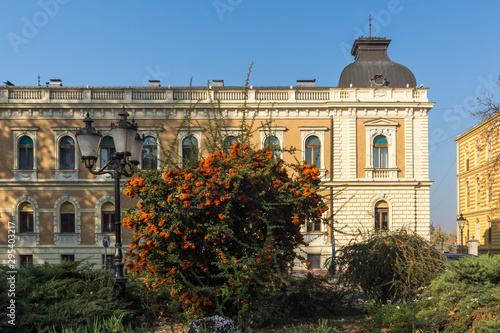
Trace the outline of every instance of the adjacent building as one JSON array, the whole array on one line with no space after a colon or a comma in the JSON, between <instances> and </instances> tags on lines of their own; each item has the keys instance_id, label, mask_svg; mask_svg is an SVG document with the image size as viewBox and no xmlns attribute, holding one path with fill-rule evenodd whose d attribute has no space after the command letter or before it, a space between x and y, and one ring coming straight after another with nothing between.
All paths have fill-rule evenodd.
<instances>
[{"instance_id":1,"label":"adjacent building","mask_svg":"<svg viewBox=\"0 0 500 333\"><path fill-rule=\"evenodd\" d=\"M296 157L316 164L321 171L324 184L344 189L333 202L329 214L334 211L335 231L322 224L305 224L302 231L309 246L303 249L314 268L319 269L332 252L331 240L333 235L336 248L346 244L362 232L372 232L377 229L409 229L429 238L430 226L428 140L428 114L434 103L428 101L428 89L418 85L414 75L408 68L390 60L386 52L391 40L369 37L356 39L351 51L355 61L343 69L337 86L316 86L315 80L298 80L294 85L249 87L247 97L242 86L226 86L222 80L214 80L212 87L189 87L163 86L153 80L148 87L65 87L60 80L54 80L47 86L0 86L0 141L3 151L0 168L0 262L7 265L10 240L15 239L17 265L49 263L58 263L62 260L86 260L101 265L104 259L103 236L111 237L113 248L114 186L112 179L93 175L81 164L75 134L87 113L95 120L94 126L104 133L98 164L102 166L113 152L114 142L109 135L109 124L117 120L123 105L139 126L139 132L146 137L143 157L139 168L161 168L162 150L177 139L179 155L205 151L204 142L208 128L208 118L213 113L223 113L229 127L222 129L228 139L236 134L243 115L260 123L272 118L272 127L260 127L252 139L258 148L268 144L299 148ZM187 131L182 128L188 109L200 125ZM123 208L135 204L123 196L121 201ZM130 231L125 229L124 243L126 247ZM291 161L293 157L283 153L282 157ZM210 100L219 101L215 110Z\"/></svg>"},{"instance_id":2,"label":"adjacent building","mask_svg":"<svg viewBox=\"0 0 500 333\"><path fill-rule=\"evenodd\" d=\"M478 253L485 253L496 254L500 253L500 199L499 195L500 185L498 155L500 151L500 144L498 132L500 121L500 115L497 115L475 126L455 139L457 146L457 218L461 213L466 220L463 230L457 225L458 244L463 244L465 248L470 247L474 252L477 247Z\"/></svg>"}]
</instances>

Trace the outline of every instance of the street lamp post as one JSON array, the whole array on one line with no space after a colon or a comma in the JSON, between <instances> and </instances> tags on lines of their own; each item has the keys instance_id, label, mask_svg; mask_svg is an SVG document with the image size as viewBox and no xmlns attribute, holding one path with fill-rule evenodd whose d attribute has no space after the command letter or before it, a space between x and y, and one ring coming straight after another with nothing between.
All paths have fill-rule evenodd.
<instances>
[{"instance_id":1,"label":"street lamp post","mask_svg":"<svg viewBox=\"0 0 500 333\"><path fill-rule=\"evenodd\" d=\"M101 175L108 174L115 180L115 242L114 267L115 292L121 296L125 293L127 279L124 274L124 270L121 235L121 225L120 184L121 176L130 177L134 174L135 167L139 164L139 160L141 155L144 139L137 134L137 124L133 121L131 122L127 120L128 115L124 107L119 114L120 118L116 124L111 124L111 135L115 144L115 151L109 160L99 170L93 170L97 160L97 152L103 135L92 127L93 120L88 113L84 120L85 126L76 133L77 142L82 156L82 161L90 172L95 175Z\"/></svg>"},{"instance_id":2,"label":"street lamp post","mask_svg":"<svg viewBox=\"0 0 500 333\"><path fill-rule=\"evenodd\" d=\"M466 220L463 216L463 215L461 212L460 215L458 219L457 220L458 225L460 229L460 244L461 242L460 249L460 253L463 254L463 230Z\"/></svg>"}]
</instances>

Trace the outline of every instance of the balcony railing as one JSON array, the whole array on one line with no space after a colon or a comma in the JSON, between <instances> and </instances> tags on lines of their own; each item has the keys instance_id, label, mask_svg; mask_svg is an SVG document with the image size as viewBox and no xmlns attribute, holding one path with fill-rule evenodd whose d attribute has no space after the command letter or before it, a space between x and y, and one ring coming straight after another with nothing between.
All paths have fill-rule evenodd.
<instances>
[{"instance_id":1,"label":"balcony railing","mask_svg":"<svg viewBox=\"0 0 500 333\"><path fill-rule=\"evenodd\" d=\"M369 88L345 88L319 87L306 89L294 87L287 88L279 87L261 87L251 88L245 93L244 88L228 89L210 89L199 87L90 87L11 87L2 86L0 90L0 104L11 103L32 103L36 101L41 103L53 101L61 102L90 103L96 101L100 103L160 103L182 101L197 101L205 103L211 101L246 101L250 103L273 102L287 103L332 102L371 102L396 100L400 102L427 102L427 88L405 88L391 89Z\"/></svg>"}]
</instances>

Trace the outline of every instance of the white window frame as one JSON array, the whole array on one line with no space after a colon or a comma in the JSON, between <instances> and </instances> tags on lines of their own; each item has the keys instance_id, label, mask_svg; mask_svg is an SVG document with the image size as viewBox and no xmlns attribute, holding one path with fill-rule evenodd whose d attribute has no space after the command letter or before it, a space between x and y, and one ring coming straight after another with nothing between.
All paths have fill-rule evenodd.
<instances>
[{"instance_id":1,"label":"white window frame","mask_svg":"<svg viewBox=\"0 0 500 333\"><path fill-rule=\"evenodd\" d=\"M16 127L11 129L13 133L13 142L14 162L13 164L14 168L13 172L15 180L27 181L34 180L38 180L37 150L37 135L38 127ZM20 139L25 136L27 136L31 138L33 142L33 169L27 170L19 169L19 143Z\"/></svg>"},{"instance_id":2,"label":"white window frame","mask_svg":"<svg viewBox=\"0 0 500 333\"><path fill-rule=\"evenodd\" d=\"M232 137L239 138L237 137L242 135L240 128L232 128L228 127L222 130L223 143L225 139L232 136ZM224 150L222 151L225 153ZM224 147L222 148L224 149Z\"/></svg>"},{"instance_id":3,"label":"white window frame","mask_svg":"<svg viewBox=\"0 0 500 333\"><path fill-rule=\"evenodd\" d=\"M78 180L78 175L80 159L79 158L80 155L76 138L76 130L63 130L61 131L55 131L55 179L59 181L71 181ZM70 137L74 140L75 150L75 155L74 168L69 170L64 170L59 168L60 164L60 142L62 138L66 137L66 136Z\"/></svg>"},{"instance_id":4,"label":"white window frame","mask_svg":"<svg viewBox=\"0 0 500 333\"><path fill-rule=\"evenodd\" d=\"M96 245L102 245L102 239L106 236L110 237L111 243L110 241L110 246L114 246L115 239L114 232L112 236L110 233L102 233L102 225L101 221L102 213L102 207L107 201L115 205L115 196L107 195L100 198L96 202L96 204L94 209L95 213L94 217L95 221L95 239Z\"/></svg>"},{"instance_id":5,"label":"white window frame","mask_svg":"<svg viewBox=\"0 0 500 333\"><path fill-rule=\"evenodd\" d=\"M476 233L478 242L480 243L481 237L481 232L480 223L479 219L477 219L476 226Z\"/></svg>"},{"instance_id":6,"label":"white window frame","mask_svg":"<svg viewBox=\"0 0 500 333\"><path fill-rule=\"evenodd\" d=\"M283 158L284 138L284 132L288 129L285 127L273 127L269 128L261 127L260 129L259 127L260 137L260 145L261 149L265 149L265 142L268 137L272 137L273 136L277 138L279 142L279 147L281 151L280 154L279 158Z\"/></svg>"},{"instance_id":7,"label":"white window frame","mask_svg":"<svg viewBox=\"0 0 500 333\"><path fill-rule=\"evenodd\" d=\"M186 129L178 129L178 146L179 166L182 166L183 155L182 154L182 147L184 139L191 136L195 138L198 142L198 152L200 157L201 157L202 147L202 129L198 128L191 128L190 130Z\"/></svg>"},{"instance_id":8,"label":"white window frame","mask_svg":"<svg viewBox=\"0 0 500 333\"><path fill-rule=\"evenodd\" d=\"M16 236L17 246L20 247L27 245L39 245L40 238L39 233L40 226L39 215L40 210L37 201L31 196L27 195L23 195L15 200L12 211L12 223L14 223L16 227ZM31 203L33 210L33 233L26 233L21 234L19 229L20 225L18 220L19 214L19 209L20 205L25 202Z\"/></svg>"},{"instance_id":9,"label":"white window frame","mask_svg":"<svg viewBox=\"0 0 500 333\"><path fill-rule=\"evenodd\" d=\"M68 195L64 195L56 200L54 207L54 244L59 245L68 245L72 244L79 245L81 244L81 211L80 206L77 200L73 197ZM67 202L71 203L75 209L75 234L73 235L61 232L61 228L60 211L62 205Z\"/></svg>"},{"instance_id":10,"label":"white window frame","mask_svg":"<svg viewBox=\"0 0 500 333\"><path fill-rule=\"evenodd\" d=\"M326 174L325 159L325 133L328 129L328 127L321 126L315 127L307 126L309 127L298 127L301 132L301 138L302 156L301 154L302 161L306 159L306 142L309 137L314 136L318 137L321 145L320 150L320 176L323 180Z\"/></svg>"},{"instance_id":11,"label":"white window frame","mask_svg":"<svg viewBox=\"0 0 500 333\"><path fill-rule=\"evenodd\" d=\"M491 136L488 136L488 162L491 162L492 160L492 151Z\"/></svg>"},{"instance_id":12,"label":"white window frame","mask_svg":"<svg viewBox=\"0 0 500 333\"><path fill-rule=\"evenodd\" d=\"M160 139L159 132L155 131L138 131L139 134L145 138L148 137L153 137L156 141L157 157L156 155L157 163L157 169L161 168L160 167L160 162L159 164L160 158L161 147L160 144ZM142 149L141 151L141 155L140 160L139 169L142 170Z\"/></svg>"},{"instance_id":13,"label":"white window frame","mask_svg":"<svg viewBox=\"0 0 500 333\"><path fill-rule=\"evenodd\" d=\"M476 148L476 167L480 166L480 147L479 143L477 143Z\"/></svg>"},{"instance_id":14,"label":"white window frame","mask_svg":"<svg viewBox=\"0 0 500 333\"><path fill-rule=\"evenodd\" d=\"M385 179L397 179L399 169L397 166L397 129L400 125L395 121L379 118L364 122L365 128L365 158L366 162L365 169L365 177L372 179L378 178ZM387 150L388 155L387 168L374 168L373 144L374 138L382 134L387 140Z\"/></svg>"}]
</instances>

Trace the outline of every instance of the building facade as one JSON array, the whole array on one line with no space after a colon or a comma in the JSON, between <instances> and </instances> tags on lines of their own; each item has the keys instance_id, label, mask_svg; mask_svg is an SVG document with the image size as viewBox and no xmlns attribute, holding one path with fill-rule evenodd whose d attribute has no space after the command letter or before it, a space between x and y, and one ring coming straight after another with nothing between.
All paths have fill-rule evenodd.
<instances>
[{"instance_id":1,"label":"building facade","mask_svg":"<svg viewBox=\"0 0 500 333\"><path fill-rule=\"evenodd\" d=\"M457 218L461 213L466 220L463 230L457 225L458 244L463 244L465 248L478 248L478 253L487 253L496 254L500 253L500 216L499 177L498 173L500 144L498 133L498 128L500 120L500 115L497 115L474 127L455 139L457 146Z\"/></svg>"},{"instance_id":2,"label":"building facade","mask_svg":"<svg viewBox=\"0 0 500 333\"><path fill-rule=\"evenodd\" d=\"M302 226L308 246L303 249L314 268L320 268L332 252L331 238L333 234L336 247L347 244L361 232L371 232L377 229L409 229L429 238L430 224L428 146L428 113L434 104L428 101L427 88L418 87L413 73L407 68L390 60L386 51L391 40L372 37L356 39L351 52L355 61L344 69L337 87L316 87L314 80L298 81L295 86L249 87L246 97L242 87L224 86L223 81L214 81L212 87L165 87L153 81L149 87L67 87L56 81L45 87L17 86L0 86L0 143L4 150L0 165L0 263L8 264L9 234L15 234L17 264L57 263L63 260L87 260L99 265L103 263L104 248L101 243L104 236L110 236L113 242L114 196L112 179L94 176L81 164L75 134L87 113L95 120L94 126L104 133L98 164L104 163L113 152L113 140L108 136L110 123L116 121L123 105L139 126L139 132L146 136L144 157L139 166L146 169L161 167L162 150L177 139L180 158L195 151L204 152L204 141L211 113L222 112L228 126L223 130L228 138L237 133L243 114L248 119L255 118L257 123L273 118L271 127L260 127L252 139L258 148L273 142L281 147L298 147L295 157L316 164L321 171L324 185L343 188L330 207L336 221L334 233L322 224ZM185 132L181 126L188 111L200 126ZM122 208L135 204L122 196ZM125 249L131 231L124 230ZM293 157L282 153L284 160L293 161ZM213 108L212 100L217 101L217 109Z\"/></svg>"}]
</instances>

